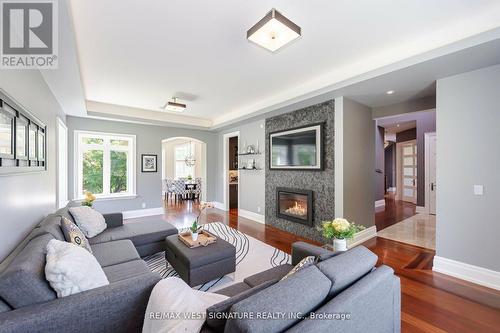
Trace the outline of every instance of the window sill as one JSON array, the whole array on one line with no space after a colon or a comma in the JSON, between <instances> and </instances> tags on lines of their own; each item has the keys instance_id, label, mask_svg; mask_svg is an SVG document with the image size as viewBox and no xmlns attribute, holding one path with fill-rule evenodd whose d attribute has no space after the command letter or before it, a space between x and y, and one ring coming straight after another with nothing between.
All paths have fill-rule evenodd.
<instances>
[{"instance_id":1,"label":"window sill","mask_svg":"<svg viewBox=\"0 0 500 333\"><path fill-rule=\"evenodd\" d=\"M95 202L103 201L116 200L127 200L134 199L138 197L139 196L135 194L131 194L129 195L114 195L104 196L100 196L96 198ZM85 199L83 198L78 198L72 201L76 202L81 202Z\"/></svg>"}]
</instances>

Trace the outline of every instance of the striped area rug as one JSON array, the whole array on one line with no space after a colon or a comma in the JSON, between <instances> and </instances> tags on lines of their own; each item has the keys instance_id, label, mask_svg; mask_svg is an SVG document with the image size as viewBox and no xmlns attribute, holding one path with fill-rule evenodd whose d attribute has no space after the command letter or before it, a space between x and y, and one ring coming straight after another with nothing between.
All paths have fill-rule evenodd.
<instances>
[{"instance_id":1,"label":"striped area rug","mask_svg":"<svg viewBox=\"0 0 500 333\"><path fill-rule=\"evenodd\" d=\"M227 276L217 279L196 287L195 289L206 291L215 291L244 280L247 277L268 269L282 264L291 262L291 257L286 253L245 234L222 223L218 222L215 222L204 225L204 229L225 240L235 246L236 250L236 270L234 276L234 281ZM164 252L159 252L144 259L151 270L157 272L164 278L178 275L171 265L166 261ZM178 232L185 231L184 229Z\"/></svg>"}]
</instances>

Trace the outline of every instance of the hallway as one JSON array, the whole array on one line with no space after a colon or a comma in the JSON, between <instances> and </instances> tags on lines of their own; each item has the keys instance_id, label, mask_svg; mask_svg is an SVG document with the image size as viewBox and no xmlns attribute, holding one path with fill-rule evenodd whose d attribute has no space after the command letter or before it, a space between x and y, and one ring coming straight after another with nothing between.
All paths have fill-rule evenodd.
<instances>
[{"instance_id":1,"label":"hallway","mask_svg":"<svg viewBox=\"0 0 500 333\"><path fill-rule=\"evenodd\" d=\"M416 213L416 205L411 203L399 200L395 200L395 193L389 193L385 195L385 206L375 208L375 224L378 232L390 226L406 219L415 215Z\"/></svg>"}]
</instances>

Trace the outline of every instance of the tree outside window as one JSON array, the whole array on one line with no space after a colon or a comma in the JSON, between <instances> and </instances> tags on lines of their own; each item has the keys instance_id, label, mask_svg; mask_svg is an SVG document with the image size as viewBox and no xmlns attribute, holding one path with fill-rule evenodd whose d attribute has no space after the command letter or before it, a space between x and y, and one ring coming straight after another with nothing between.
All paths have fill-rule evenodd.
<instances>
[{"instance_id":1,"label":"tree outside window","mask_svg":"<svg viewBox=\"0 0 500 333\"><path fill-rule=\"evenodd\" d=\"M103 134L105 133L78 132L77 138L78 164L78 173L77 196L82 197L86 191L94 193L99 197L131 195L135 194L135 165L134 161L135 151L135 136Z\"/></svg>"}]
</instances>

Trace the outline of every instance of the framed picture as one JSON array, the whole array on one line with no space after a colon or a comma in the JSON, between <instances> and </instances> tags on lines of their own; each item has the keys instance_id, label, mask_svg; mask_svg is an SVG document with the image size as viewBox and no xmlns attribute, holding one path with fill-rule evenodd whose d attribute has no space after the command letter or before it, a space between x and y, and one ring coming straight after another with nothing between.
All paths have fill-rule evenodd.
<instances>
[{"instance_id":1,"label":"framed picture","mask_svg":"<svg viewBox=\"0 0 500 333\"><path fill-rule=\"evenodd\" d=\"M21 115L16 119L15 125L16 129L16 140L15 159L22 160L28 160L28 126L29 120Z\"/></svg>"},{"instance_id":2,"label":"framed picture","mask_svg":"<svg viewBox=\"0 0 500 333\"><path fill-rule=\"evenodd\" d=\"M157 155L149 154L142 154L142 172L157 172Z\"/></svg>"},{"instance_id":3,"label":"framed picture","mask_svg":"<svg viewBox=\"0 0 500 333\"><path fill-rule=\"evenodd\" d=\"M10 108L6 103L2 103L0 109L0 158L10 159L14 158L14 121L16 114L14 110Z\"/></svg>"}]
</instances>

